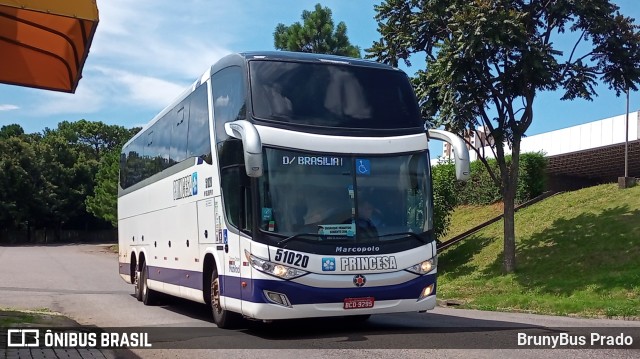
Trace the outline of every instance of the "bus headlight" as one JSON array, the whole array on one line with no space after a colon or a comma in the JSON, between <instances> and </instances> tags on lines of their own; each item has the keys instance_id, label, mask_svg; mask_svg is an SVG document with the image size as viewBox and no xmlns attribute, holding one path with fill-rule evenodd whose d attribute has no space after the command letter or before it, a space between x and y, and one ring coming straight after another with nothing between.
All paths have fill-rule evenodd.
<instances>
[{"instance_id":1,"label":"bus headlight","mask_svg":"<svg viewBox=\"0 0 640 359\"><path fill-rule=\"evenodd\" d=\"M257 257L245 250L245 255L248 261L254 269L258 270L262 272L276 277L288 280L293 279L309 273L299 269L286 266L282 264L276 263L271 262Z\"/></svg>"},{"instance_id":2,"label":"bus headlight","mask_svg":"<svg viewBox=\"0 0 640 359\"><path fill-rule=\"evenodd\" d=\"M435 269L437 266L437 257L433 257L435 258L432 258L412 266L408 268L405 269L408 271L420 275L428 273Z\"/></svg>"}]
</instances>

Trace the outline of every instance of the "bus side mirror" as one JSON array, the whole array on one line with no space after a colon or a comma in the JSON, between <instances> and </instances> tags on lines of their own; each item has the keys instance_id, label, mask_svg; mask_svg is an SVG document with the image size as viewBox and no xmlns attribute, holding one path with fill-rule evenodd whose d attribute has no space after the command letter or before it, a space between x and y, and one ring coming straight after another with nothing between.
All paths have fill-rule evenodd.
<instances>
[{"instance_id":1,"label":"bus side mirror","mask_svg":"<svg viewBox=\"0 0 640 359\"><path fill-rule=\"evenodd\" d=\"M446 131L433 129L429 129L427 132L429 137L447 142L451 145L454 152L455 160L455 171L457 180L466 181L470 178L470 159L468 150L463 139L453 133Z\"/></svg>"},{"instance_id":2,"label":"bus side mirror","mask_svg":"<svg viewBox=\"0 0 640 359\"><path fill-rule=\"evenodd\" d=\"M237 121L225 123L225 130L226 134L234 138L241 139L243 144L244 158L245 167L247 176L252 177L261 177L263 173L263 161L261 140L257 130L253 124L245 120L239 120Z\"/></svg>"}]
</instances>

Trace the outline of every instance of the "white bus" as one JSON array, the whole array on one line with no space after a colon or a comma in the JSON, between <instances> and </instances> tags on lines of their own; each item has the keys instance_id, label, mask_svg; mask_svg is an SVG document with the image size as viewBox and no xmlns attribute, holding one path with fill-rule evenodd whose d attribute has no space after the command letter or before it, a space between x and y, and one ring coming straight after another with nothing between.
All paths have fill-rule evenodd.
<instances>
[{"instance_id":1,"label":"white bus","mask_svg":"<svg viewBox=\"0 0 640 359\"><path fill-rule=\"evenodd\" d=\"M148 306L160 292L211 305L214 321L221 328L237 325L242 317L259 320L338 316L366 318L372 314L431 310L436 304L437 255L432 223L433 213L428 138L438 138L453 144L459 180L468 177L468 153L462 139L446 131L426 130L408 77L400 70L371 61L315 54L276 52L254 52L228 55L211 67L193 85L130 140L122 149L118 198L119 272L124 281L134 284L136 297Z\"/></svg>"}]
</instances>

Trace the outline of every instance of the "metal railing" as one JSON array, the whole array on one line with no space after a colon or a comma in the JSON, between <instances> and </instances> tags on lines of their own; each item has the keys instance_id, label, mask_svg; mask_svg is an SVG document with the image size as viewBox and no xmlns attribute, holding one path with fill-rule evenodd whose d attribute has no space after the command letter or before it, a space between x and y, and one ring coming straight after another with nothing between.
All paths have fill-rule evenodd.
<instances>
[{"instance_id":1,"label":"metal railing","mask_svg":"<svg viewBox=\"0 0 640 359\"><path fill-rule=\"evenodd\" d=\"M437 246L438 252L442 251L454 245L487 226L496 222L503 218L503 213L478 225L462 233L455 236L449 240L445 242L439 242ZM520 209L527 207L538 202L555 195L562 193L562 192L547 191L536 197L515 207L516 212Z\"/></svg>"}]
</instances>

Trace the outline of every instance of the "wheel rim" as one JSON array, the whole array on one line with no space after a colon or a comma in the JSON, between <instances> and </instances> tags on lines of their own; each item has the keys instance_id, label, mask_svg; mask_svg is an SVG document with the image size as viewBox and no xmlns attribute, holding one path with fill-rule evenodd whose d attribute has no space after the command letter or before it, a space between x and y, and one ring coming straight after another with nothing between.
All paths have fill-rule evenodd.
<instances>
[{"instance_id":1,"label":"wheel rim","mask_svg":"<svg viewBox=\"0 0 640 359\"><path fill-rule=\"evenodd\" d=\"M217 277L213 280L212 285L212 304L214 311L219 314L223 311L222 310L220 303L219 286L219 280Z\"/></svg>"},{"instance_id":2,"label":"wheel rim","mask_svg":"<svg viewBox=\"0 0 640 359\"><path fill-rule=\"evenodd\" d=\"M146 296L147 294L148 289L147 287L146 278L146 274L144 280L142 283L142 292L143 296Z\"/></svg>"},{"instance_id":3,"label":"wheel rim","mask_svg":"<svg viewBox=\"0 0 640 359\"><path fill-rule=\"evenodd\" d=\"M135 275L134 276L134 284L136 293L140 293L140 283L139 272L136 271Z\"/></svg>"}]
</instances>

